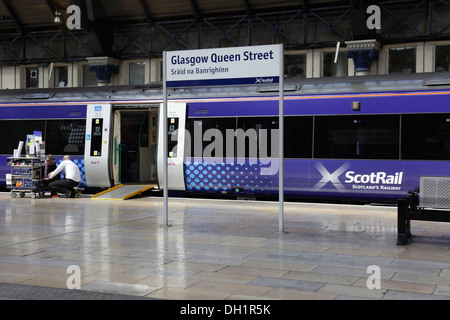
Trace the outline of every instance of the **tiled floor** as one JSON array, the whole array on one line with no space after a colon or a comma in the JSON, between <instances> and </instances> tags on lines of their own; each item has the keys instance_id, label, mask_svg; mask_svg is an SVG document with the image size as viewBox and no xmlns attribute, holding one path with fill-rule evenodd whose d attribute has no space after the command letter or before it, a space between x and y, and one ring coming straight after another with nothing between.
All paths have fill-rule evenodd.
<instances>
[{"instance_id":1,"label":"tiled floor","mask_svg":"<svg viewBox=\"0 0 450 320\"><path fill-rule=\"evenodd\" d=\"M145 197L121 201L93 200L86 196L75 199L49 199L11 198L8 193L0 193L0 283L57 288L66 288L71 273L67 273L68 267L74 265L80 268L81 291L113 293L152 298L201 300L278 299L450 299L450 224L429 222L412 222L414 241L410 246L396 246L396 208L384 206L362 206L300 203L285 203L284 221L287 234L278 233L278 203L242 201L169 199L169 219L172 227L163 227L162 199ZM382 288L369 290L367 284L374 276L366 271L371 265L379 266Z\"/></svg>"}]
</instances>

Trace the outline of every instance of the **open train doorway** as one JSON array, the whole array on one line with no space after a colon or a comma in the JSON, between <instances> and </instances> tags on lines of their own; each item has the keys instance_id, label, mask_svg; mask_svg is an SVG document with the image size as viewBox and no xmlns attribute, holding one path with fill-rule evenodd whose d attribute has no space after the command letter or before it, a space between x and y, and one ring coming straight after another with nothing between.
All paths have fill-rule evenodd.
<instances>
[{"instance_id":1,"label":"open train doorway","mask_svg":"<svg viewBox=\"0 0 450 320\"><path fill-rule=\"evenodd\" d=\"M114 128L113 155L113 179L115 185L124 184L157 184L157 135L158 113L158 106L146 105L144 106L140 105L138 106L114 106L114 117L113 124Z\"/></svg>"}]
</instances>

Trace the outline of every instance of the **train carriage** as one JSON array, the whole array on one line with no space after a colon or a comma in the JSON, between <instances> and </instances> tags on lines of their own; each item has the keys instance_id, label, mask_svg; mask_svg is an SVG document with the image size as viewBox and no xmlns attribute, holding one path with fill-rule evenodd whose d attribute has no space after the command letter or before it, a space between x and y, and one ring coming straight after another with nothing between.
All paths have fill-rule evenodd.
<instances>
[{"instance_id":1,"label":"train carriage","mask_svg":"<svg viewBox=\"0 0 450 320\"><path fill-rule=\"evenodd\" d=\"M169 89L168 120L168 133L162 133L160 123L165 120L161 112L162 94L160 85L135 87L125 86L86 88L62 88L19 90L1 90L0 95L0 132L2 139L0 150L0 184L6 186L7 158L26 135L35 131L42 131L47 153L55 154L58 161L66 154L71 155L82 171L82 185L86 188L110 188L119 184L150 183L162 187L162 148L163 134L168 134L169 189L188 194L198 194L204 197L218 195L257 197L278 196L278 87L256 85L209 88ZM446 73L313 79L287 80L285 84L284 119L284 148L285 194L289 198L378 201L394 201L419 185L419 176L450 176L450 75Z\"/></svg>"}]
</instances>

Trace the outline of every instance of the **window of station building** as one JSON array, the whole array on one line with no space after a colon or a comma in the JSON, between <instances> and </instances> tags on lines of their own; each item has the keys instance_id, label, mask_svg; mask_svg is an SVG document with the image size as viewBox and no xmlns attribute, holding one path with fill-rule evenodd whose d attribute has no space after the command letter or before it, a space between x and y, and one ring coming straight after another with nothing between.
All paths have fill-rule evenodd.
<instances>
[{"instance_id":1,"label":"window of station building","mask_svg":"<svg viewBox=\"0 0 450 320\"><path fill-rule=\"evenodd\" d=\"M435 47L435 71L438 72L446 71L450 71L450 45L440 45Z\"/></svg>"},{"instance_id":2,"label":"window of station building","mask_svg":"<svg viewBox=\"0 0 450 320\"><path fill-rule=\"evenodd\" d=\"M338 54L338 58L336 63L334 63L335 57L335 52L323 52L323 77L340 77L348 75L348 58L346 52L342 52Z\"/></svg>"},{"instance_id":3,"label":"window of station building","mask_svg":"<svg viewBox=\"0 0 450 320\"><path fill-rule=\"evenodd\" d=\"M133 63L129 63L129 83L130 85L134 85L145 84L145 71L146 63L144 62L135 62Z\"/></svg>"},{"instance_id":4,"label":"window of station building","mask_svg":"<svg viewBox=\"0 0 450 320\"><path fill-rule=\"evenodd\" d=\"M388 52L389 56L389 67L388 74L411 73L416 73L416 47L399 47L397 48L390 48Z\"/></svg>"},{"instance_id":5,"label":"window of station building","mask_svg":"<svg viewBox=\"0 0 450 320\"><path fill-rule=\"evenodd\" d=\"M68 67L66 66L58 66L60 67L55 67L54 70L53 78L54 78L53 82L53 86L56 87L66 87L68 83Z\"/></svg>"},{"instance_id":6,"label":"window of station building","mask_svg":"<svg viewBox=\"0 0 450 320\"><path fill-rule=\"evenodd\" d=\"M83 86L97 86L97 76L95 71L89 71L89 65L84 65L83 68Z\"/></svg>"},{"instance_id":7,"label":"window of station building","mask_svg":"<svg viewBox=\"0 0 450 320\"><path fill-rule=\"evenodd\" d=\"M285 77L286 79L305 78L306 76L306 54L290 54L284 56L284 69Z\"/></svg>"},{"instance_id":8,"label":"window of station building","mask_svg":"<svg viewBox=\"0 0 450 320\"><path fill-rule=\"evenodd\" d=\"M319 158L358 159L399 159L399 115L372 115L370 116L318 116L315 118L314 157Z\"/></svg>"},{"instance_id":9,"label":"window of station building","mask_svg":"<svg viewBox=\"0 0 450 320\"><path fill-rule=\"evenodd\" d=\"M37 67L26 68L26 88L38 88L39 86L39 68Z\"/></svg>"},{"instance_id":10,"label":"window of station building","mask_svg":"<svg viewBox=\"0 0 450 320\"><path fill-rule=\"evenodd\" d=\"M408 160L450 160L450 114L429 114L427 115L422 114L418 115L402 115L402 158Z\"/></svg>"}]
</instances>

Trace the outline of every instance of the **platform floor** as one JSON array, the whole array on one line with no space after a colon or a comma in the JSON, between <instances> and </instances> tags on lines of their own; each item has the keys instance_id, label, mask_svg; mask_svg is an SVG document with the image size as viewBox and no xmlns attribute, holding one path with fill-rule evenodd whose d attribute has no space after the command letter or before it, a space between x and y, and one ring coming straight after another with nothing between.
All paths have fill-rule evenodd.
<instances>
[{"instance_id":1,"label":"platform floor","mask_svg":"<svg viewBox=\"0 0 450 320\"><path fill-rule=\"evenodd\" d=\"M431 222L412 222L413 244L406 246L396 246L396 207L295 203L285 203L284 217L286 234L278 234L278 203L228 200L169 199L169 220L172 226L163 227L162 198L143 197L122 201L94 201L86 196L74 199L50 198L37 199L23 198L11 199L9 193L0 193L0 299L121 299L125 297L140 299L210 300L273 299L291 300L312 299L328 300L339 299L450 299L450 224ZM67 290L68 266L80 267L81 290ZM380 268L381 288L369 290L366 281L374 274L366 272L372 264Z\"/></svg>"}]
</instances>

